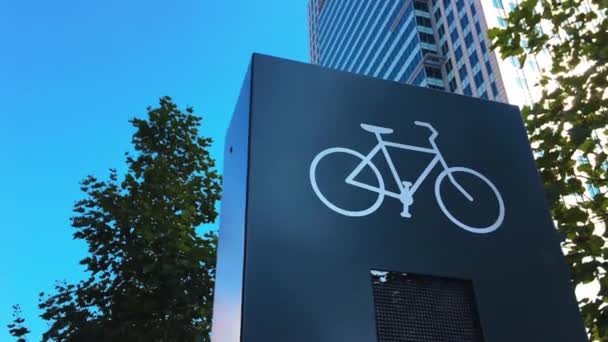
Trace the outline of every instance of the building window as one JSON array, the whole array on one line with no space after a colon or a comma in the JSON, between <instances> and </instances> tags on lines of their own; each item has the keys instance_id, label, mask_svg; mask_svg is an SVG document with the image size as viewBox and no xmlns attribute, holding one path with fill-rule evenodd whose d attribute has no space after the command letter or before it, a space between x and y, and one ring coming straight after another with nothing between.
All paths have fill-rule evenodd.
<instances>
[{"instance_id":1,"label":"building window","mask_svg":"<svg viewBox=\"0 0 608 342\"><path fill-rule=\"evenodd\" d=\"M445 66L446 68L446 73L449 74L453 69L453 67L451 59L448 59Z\"/></svg>"},{"instance_id":2,"label":"building window","mask_svg":"<svg viewBox=\"0 0 608 342\"><path fill-rule=\"evenodd\" d=\"M485 54L487 51L486 45L484 41L483 40L479 40L481 41L479 42L482 53Z\"/></svg>"},{"instance_id":3,"label":"building window","mask_svg":"<svg viewBox=\"0 0 608 342\"><path fill-rule=\"evenodd\" d=\"M489 60L485 62L486 70L488 74L489 75L493 73L490 61Z\"/></svg>"},{"instance_id":4,"label":"building window","mask_svg":"<svg viewBox=\"0 0 608 342\"><path fill-rule=\"evenodd\" d=\"M435 44L435 40L433 36L433 35L423 32L419 32L421 42L432 44Z\"/></svg>"},{"instance_id":5,"label":"building window","mask_svg":"<svg viewBox=\"0 0 608 342\"><path fill-rule=\"evenodd\" d=\"M452 26L450 25L452 24L454 20L454 16L452 12L448 14L447 17L448 26Z\"/></svg>"},{"instance_id":6,"label":"building window","mask_svg":"<svg viewBox=\"0 0 608 342\"><path fill-rule=\"evenodd\" d=\"M461 58L463 54L461 48L459 47L454 50L454 53L457 61Z\"/></svg>"},{"instance_id":7,"label":"building window","mask_svg":"<svg viewBox=\"0 0 608 342\"><path fill-rule=\"evenodd\" d=\"M474 77L475 83L476 86L478 87L483 84L483 77L481 72L477 72Z\"/></svg>"},{"instance_id":8,"label":"building window","mask_svg":"<svg viewBox=\"0 0 608 342\"><path fill-rule=\"evenodd\" d=\"M449 83L450 90L451 92L455 92L457 89L457 85L456 80L454 77Z\"/></svg>"},{"instance_id":9,"label":"building window","mask_svg":"<svg viewBox=\"0 0 608 342\"><path fill-rule=\"evenodd\" d=\"M456 3L456 4L458 11L459 11L464 8L464 0L457 0Z\"/></svg>"},{"instance_id":10,"label":"building window","mask_svg":"<svg viewBox=\"0 0 608 342\"><path fill-rule=\"evenodd\" d=\"M476 8L473 2L470 6L471 13L474 17L475 16L477 12L476 13Z\"/></svg>"},{"instance_id":11,"label":"building window","mask_svg":"<svg viewBox=\"0 0 608 342\"><path fill-rule=\"evenodd\" d=\"M432 27L430 19L423 17L416 16L416 23L420 26Z\"/></svg>"},{"instance_id":12,"label":"building window","mask_svg":"<svg viewBox=\"0 0 608 342\"><path fill-rule=\"evenodd\" d=\"M504 9L503 5L501 0L493 0L494 7L498 9Z\"/></svg>"},{"instance_id":13,"label":"building window","mask_svg":"<svg viewBox=\"0 0 608 342\"><path fill-rule=\"evenodd\" d=\"M482 32L481 27L479 21L476 21L475 23L475 27L478 34L481 34Z\"/></svg>"},{"instance_id":14,"label":"building window","mask_svg":"<svg viewBox=\"0 0 608 342\"><path fill-rule=\"evenodd\" d=\"M427 3L424 2L414 1L414 7L416 10L420 10L423 11L428 12L428 8Z\"/></svg>"},{"instance_id":15,"label":"building window","mask_svg":"<svg viewBox=\"0 0 608 342\"><path fill-rule=\"evenodd\" d=\"M479 96L480 98L488 100L486 99L488 99L488 95L487 91L485 91L480 95Z\"/></svg>"},{"instance_id":16,"label":"building window","mask_svg":"<svg viewBox=\"0 0 608 342\"><path fill-rule=\"evenodd\" d=\"M467 77L467 73L466 66L464 65L462 65L459 70L459 75L462 83Z\"/></svg>"},{"instance_id":17,"label":"building window","mask_svg":"<svg viewBox=\"0 0 608 342\"><path fill-rule=\"evenodd\" d=\"M421 70L418 74L414 79L412 82L413 85L420 85L425 80L426 76L424 70Z\"/></svg>"},{"instance_id":18,"label":"building window","mask_svg":"<svg viewBox=\"0 0 608 342\"><path fill-rule=\"evenodd\" d=\"M469 85L467 85L463 90L463 94L469 96L473 95L472 94L472 93L471 89Z\"/></svg>"},{"instance_id":19,"label":"building window","mask_svg":"<svg viewBox=\"0 0 608 342\"><path fill-rule=\"evenodd\" d=\"M473 42L473 38L471 32L469 32L464 38L466 46L468 47L472 46Z\"/></svg>"},{"instance_id":20,"label":"building window","mask_svg":"<svg viewBox=\"0 0 608 342\"><path fill-rule=\"evenodd\" d=\"M465 64L464 58L459 58L461 59L456 60L456 66L457 64L456 68L460 68L461 66Z\"/></svg>"},{"instance_id":21,"label":"building window","mask_svg":"<svg viewBox=\"0 0 608 342\"><path fill-rule=\"evenodd\" d=\"M496 85L495 82L491 82L491 88L495 98L498 97L498 90Z\"/></svg>"},{"instance_id":22,"label":"building window","mask_svg":"<svg viewBox=\"0 0 608 342\"><path fill-rule=\"evenodd\" d=\"M448 45L447 41L443 43L441 47L442 54L445 56L447 56L449 51Z\"/></svg>"},{"instance_id":23,"label":"building window","mask_svg":"<svg viewBox=\"0 0 608 342\"><path fill-rule=\"evenodd\" d=\"M440 39L442 39L445 33L445 29L443 24L439 23L438 34Z\"/></svg>"},{"instance_id":24,"label":"building window","mask_svg":"<svg viewBox=\"0 0 608 342\"><path fill-rule=\"evenodd\" d=\"M441 12L439 8L436 9L434 13L434 17L436 22L440 22L441 18Z\"/></svg>"},{"instance_id":25,"label":"building window","mask_svg":"<svg viewBox=\"0 0 608 342\"><path fill-rule=\"evenodd\" d=\"M426 66L425 69L427 76L427 77L439 79L442 79L442 75L440 70L438 68L430 67Z\"/></svg>"},{"instance_id":26,"label":"building window","mask_svg":"<svg viewBox=\"0 0 608 342\"><path fill-rule=\"evenodd\" d=\"M477 65L479 60L476 52L474 50L473 52L470 56L469 54L469 61L472 68L473 68Z\"/></svg>"},{"instance_id":27,"label":"building window","mask_svg":"<svg viewBox=\"0 0 608 342\"><path fill-rule=\"evenodd\" d=\"M458 41L458 33L456 29L455 29L450 32L450 35L452 42Z\"/></svg>"},{"instance_id":28,"label":"building window","mask_svg":"<svg viewBox=\"0 0 608 342\"><path fill-rule=\"evenodd\" d=\"M392 63L390 62L383 62L380 58L372 65L372 70L377 70L377 68L380 68L379 72L375 72L381 77L386 74L386 72L390 67ZM410 32L415 32L416 28L416 23L410 19L409 23L403 32L407 32L406 34L402 34L399 39L400 45L404 45L407 38ZM381 51L380 56L384 56L388 55L387 61L394 61L397 53L400 49L396 48L390 49L390 53L388 52L389 46L387 43Z\"/></svg>"},{"instance_id":29,"label":"building window","mask_svg":"<svg viewBox=\"0 0 608 342\"><path fill-rule=\"evenodd\" d=\"M465 14L460 20L461 27L464 31L464 29L469 23L468 17Z\"/></svg>"}]
</instances>

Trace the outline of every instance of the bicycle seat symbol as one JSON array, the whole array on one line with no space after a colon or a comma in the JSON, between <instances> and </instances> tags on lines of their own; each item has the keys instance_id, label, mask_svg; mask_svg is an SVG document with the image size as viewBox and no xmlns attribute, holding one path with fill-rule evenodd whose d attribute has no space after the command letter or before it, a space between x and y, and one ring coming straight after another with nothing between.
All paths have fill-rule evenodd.
<instances>
[{"instance_id":1,"label":"bicycle seat symbol","mask_svg":"<svg viewBox=\"0 0 608 342\"><path fill-rule=\"evenodd\" d=\"M414 195L434 167L439 164L443 169L435 181L434 191L437 202L442 212L446 215L448 219L459 227L473 233L489 233L499 228L504 219L505 211L504 203L500 193L496 187L487 177L472 169L464 167L452 167L448 166L435 142L438 133L430 123L415 121L415 125L428 128L431 132L429 139L431 148L396 143L383 140L382 135L393 133L393 129L365 124L361 124L361 128L376 135L378 143L366 156L352 149L340 147L329 148L319 153L313 160L310 167L310 182L315 193L324 204L333 211L346 216L359 217L371 214L379 208L386 196L398 199L403 205L401 216L407 218L412 217L409 208L414 202ZM341 153L353 156L361 160L352 172L346 177L345 182L349 185L377 193L378 197L370 207L362 210L349 210L339 207L326 198L317 185L316 173L319 162L325 158ZM441 195L441 183L447 177L453 185L466 200L473 203L474 199L459 183L453 175L457 173L465 173L478 178L490 188L496 200L498 207L498 215L492 225L479 227L469 225L456 218L447 208ZM408 150L435 155L431 161L414 183L402 181L396 170L389 153L387 147ZM378 152L382 152L398 187L399 193L386 190L384 179L378 169L373 163L372 160ZM369 167L377 179L378 187L354 180L365 167Z\"/></svg>"}]
</instances>

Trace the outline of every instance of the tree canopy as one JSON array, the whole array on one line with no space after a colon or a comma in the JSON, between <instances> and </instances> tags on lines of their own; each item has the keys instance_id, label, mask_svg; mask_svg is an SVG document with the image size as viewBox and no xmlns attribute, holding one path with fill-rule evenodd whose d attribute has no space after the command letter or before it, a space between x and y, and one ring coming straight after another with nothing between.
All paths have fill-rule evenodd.
<instances>
[{"instance_id":1,"label":"tree canopy","mask_svg":"<svg viewBox=\"0 0 608 342\"><path fill-rule=\"evenodd\" d=\"M42 318L51 323L42 340L63 341L208 341L211 319L217 237L212 231L201 237L195 230L202 225L213 222L217 216L215 205L220 198L221 180L208 149L213 140L199 136L200 117L195 116L191 107L183 111L168 97L162 97L157 108L148 107L148 119L133 119L129 122L136 128L132 141L135 153L126 155L127 170L122 176L114 169L110 169L108 179L104 180L88 175L81 184L85 197L75 203L72 221L75 239L85 240L89 254L79 262L88 270L86 279L75 284L58 281L52 294L41 293L39 307L43 310Z\"/></svg>"},{"instance_id":2,"label":"tree canopy","mask_svg":"<svg viewBox=\"0 0 608 342\"><path fill-rule=\"evenodd\" d=\"M608 199L607 195L608 177L608 90L608 22L606 18L608 10L608 0L522 0L508 15L506 28L492 29L489 33L494 48L498 49L503 58L518 58L522 67L526 59L539 54L548 54L551 62L543 71L538 86L542 88L542 94L539 100L522 110L531 143L535 151L537 164L545 186L547 200L558 229L563 237L563 248L572 271L572 279L576 286L592 283L599 285L598 295L579 299L584 321L593 340L608 341L608 306L604 305L608 294L608 249L606 242L608 235Z\"/></svg>"},{"instance_id":3,"label":"tree canopy","mask_svg":"<svg viewBox=\"0 0 608 342\"><path fill-rule=\"evenodd\" d=\"M26 336L31 332L25 325L25 320L22 316L21 309L19 305L13 305L12 310L13 308L13 321L9 324L7 326L9 330L9 334L14 337L15 337L17 342L26 342Z\"/></svg>"}]
</instances>

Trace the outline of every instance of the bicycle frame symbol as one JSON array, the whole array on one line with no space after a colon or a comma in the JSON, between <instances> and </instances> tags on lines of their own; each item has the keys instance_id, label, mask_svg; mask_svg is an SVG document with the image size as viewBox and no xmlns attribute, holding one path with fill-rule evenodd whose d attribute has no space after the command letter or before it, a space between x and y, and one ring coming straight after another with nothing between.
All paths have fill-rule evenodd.
<instances>
[{"instance_id":1,"label":"bicycle frame symbol","mask_svg":"<svg viewBox=\"0 0 608 342\"><path fill-rule=\"evenodd\" d=\"M504 219L505 207L501 194L496 187L487 177L472 169L464 167L449 167L435 142L438 132L427 122L414 121L415 125L428 128L431 132L429 139L432 148L396 143L383 140L382 135L393 133L393 129L365 124L361 124L361 128L376 135L378 143L366 156L352 149L340 147L329 148L319 153L313 160L310 167L310 179L313 190L322 202L330 209L345 216L359 217L369 215L378 209L386 196L400 200L404 206L401 216L407 218L412 217L408 209L413 203L414 195L436 165L440 164L443 170L436 179L434 190L436 199L439 206L448 219L459 227L473 233L489 233L499 228ZM361 160L356 168L346 177L345 182L350 185L377 193L378 197L370 207L362 210L347 210L337 206L326 198L319 188L316 181L316 172L319 162L326 157L340 153L348 154ZM467 225L453 215L446 206L441 196L441 183L447 177L451 183L469 203L475 200L456 180L454 174L459 172L472 175L483 181L492 191L497 201L498 207L498 215L492 225L480 227ZM435 155L434 157L413 184L406 181L402 181L396 170L389 153L387 147L408 150ZM375 155L380 152L383 154L400 192L398 193L387 190L381 174L372 161ZM365 167L369 167L376 177L378 186L362 183L355 179Z\"/></svg>"}]
</instances>

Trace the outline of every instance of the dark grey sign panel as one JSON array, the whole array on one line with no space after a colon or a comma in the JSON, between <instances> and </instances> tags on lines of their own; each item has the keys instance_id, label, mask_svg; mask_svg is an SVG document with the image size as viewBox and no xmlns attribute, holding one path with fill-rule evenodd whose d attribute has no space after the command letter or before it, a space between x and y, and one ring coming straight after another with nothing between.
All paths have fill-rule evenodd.
<instances>
[{"instance_id":1,"label":"dark grey sign panel","mask_svg":"<svg viewBox=\"0 0 608 342\"><path fill-rule=\"evenodd\" d=\"M223 195L213 337L215 342L253 341L417 341L586 341L586 336L556 232L547 209L539 177L518 108L508 105L389 82L255 54L227 136L225 160L225 191Z\"/></svg>"}]
</instances>

